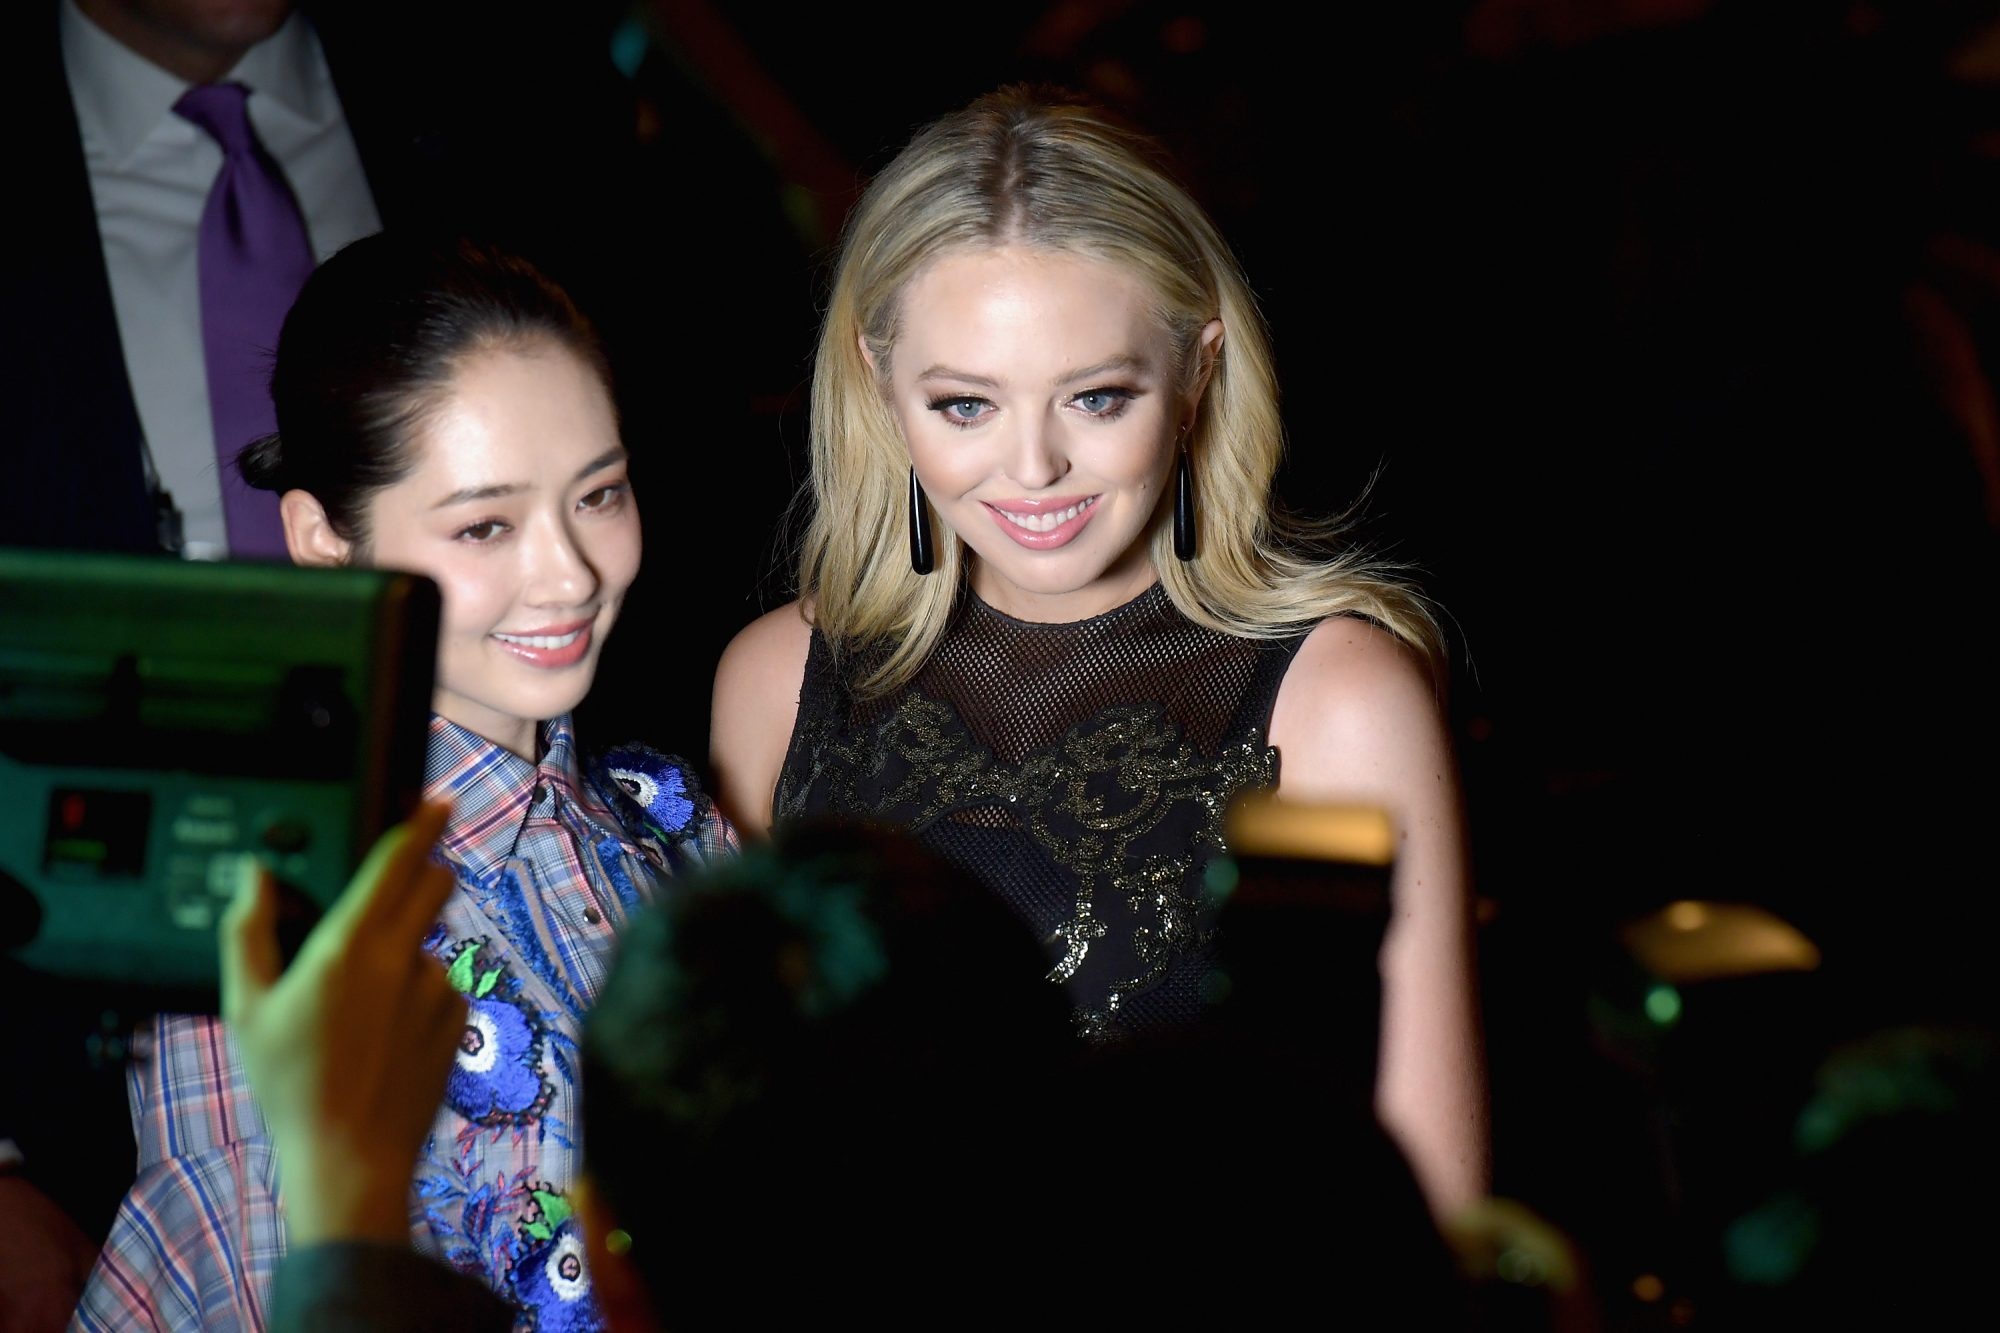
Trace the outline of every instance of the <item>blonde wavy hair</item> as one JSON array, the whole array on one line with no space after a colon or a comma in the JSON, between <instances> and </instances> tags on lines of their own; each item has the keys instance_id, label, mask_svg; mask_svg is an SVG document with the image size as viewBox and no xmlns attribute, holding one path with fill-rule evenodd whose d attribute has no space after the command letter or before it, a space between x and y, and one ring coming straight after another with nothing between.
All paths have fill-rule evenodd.
<instances>
[{"instance_id":1,"label":"blonde wavy hair","mask_svg":"<svg viewBox=\"0 0 2000 1333\"><path fill-rule=\"evenodd\" d=\"M861 647L887 649L856 686L865 695L888 693L915 675L944 632L965 573L967 556L955 534L937 542L935 570L921 577L910 568L905 512L910 461L886 395L903 291L924 268L951 253L1016 245L1112 262L1144 283L1173 342L1181 387L1191 391L1204 369L1197 349L1202 328L1219 316L1226 331L1187 441L1199 519L1200 552L1186 563L1173 555L1169 506L1163 506L1149 537L1152 562L1173 604L1194 622L1240 637L1278 639L1340 612L1365 614L1439 664L1442 635L1426 600L1405 580L1403 567L1340 543L1346 520L1307 521L1282 512L1272 502L1271 485L1285 446L1268 335L1238 262L1204 211L1173 178L1153 142L1067 94L1015 85L990 94L924 128L869 185L847 221L816 352L810 418L811 506L800 548L799 590L837 657Z\"/></svg>"}]
</instances>

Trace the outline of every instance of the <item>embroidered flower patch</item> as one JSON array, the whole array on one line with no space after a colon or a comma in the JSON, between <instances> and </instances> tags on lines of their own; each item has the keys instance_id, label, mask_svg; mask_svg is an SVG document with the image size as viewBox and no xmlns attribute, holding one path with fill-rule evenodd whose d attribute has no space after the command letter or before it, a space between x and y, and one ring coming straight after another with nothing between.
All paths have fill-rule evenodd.
<instances>
[{"instance_id":1,"label":"embroidered flower patch","mask_svg":"<svg viewBox=\"0 0 2000 1333\"><path fill-rule=\"evenodd\" d=\"M591 1294L592 1283L584 1264L584 1241L566 1198L550 1189L532 1189L533 1211L521 1224L520 1233L525 1250L513 1269L511 1278L518 1303L534 1312L536 1333L596 1333L606 1326Z\"/></svg>"},{"instance_id":2,"label":"embroidered flower patch","mask_svg":"<svg viewBox=\"0 0 2000 1333\"><path fill-rule=\"evenodd\" d=\"M641 746L620 746L604 754L603 769L620 792L635 805L658 834L671 840L686 833L696 813L696 796L683 769L669 757Z\"/></svg>"},{"instance_id":3,"label":"embroidered flower patch","mask_svg":"<svg viewBox=\"0 0 2000 1333\"><path fill-rule=\"evenodd\" d=\"M547 1030L536 1011L522 999L520 983L501 965L481 970L477 959L487 940L466 940L448 964L448 979L468 1000L467 1020L446 1089L446 1102L470 1122L489 1127L530 1124L543 1114L555 1093L543 1074L543 1052Z\"/></svg>"}]
</instances>

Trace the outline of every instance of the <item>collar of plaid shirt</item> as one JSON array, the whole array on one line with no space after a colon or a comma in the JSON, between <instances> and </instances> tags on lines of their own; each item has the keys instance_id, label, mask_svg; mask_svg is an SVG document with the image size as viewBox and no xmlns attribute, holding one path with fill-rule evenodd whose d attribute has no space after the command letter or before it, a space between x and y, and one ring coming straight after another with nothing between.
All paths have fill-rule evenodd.
<instances>
[{"instance_id":1,"label":"collar of plaid shirt","mask_svg":"<svg viewBox=\"0 0 2000 1333\"><path fill-rule=\"evenodd\" d=\"M634 855L644 855L629 833L584 777L577 750L571 717L566 714L542 724L540 764L536 764L437 715L432 716L425 786L427 799L451 799L454 809L439 849L477 881L485 881L498 871L513 853L527 817L539 802L553 800L573 810L598 832L617 841Z\"/></svg>"}]
</instances>

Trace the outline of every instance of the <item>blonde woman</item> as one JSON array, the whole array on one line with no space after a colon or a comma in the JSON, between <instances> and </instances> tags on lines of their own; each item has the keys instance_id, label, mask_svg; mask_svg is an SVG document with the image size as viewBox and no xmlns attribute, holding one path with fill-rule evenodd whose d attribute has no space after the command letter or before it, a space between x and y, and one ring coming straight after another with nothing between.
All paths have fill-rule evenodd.
<instances>
[{"instance_id":1,"label":"blonde woman","mask_svg":"<svg viewBox=\"0 0 2000 1333\"><path fill-rule=\"evenodd\" d=\"M1202 875L1231 795L1274 784L1282 796L1381 804L1399 827L1392 924L1382 953L1383 1013L1377 1108L1439 1216L1485 1193L1487 1140L1462 820L1452 749L1438 701L1439 633L1422 599L1381 566L1275 511L1269 489L1283 446L1271 355L1250 291L1225 241L1143 138L1067 96L1008 88L927 126L872 183L848 222L817 352L812 411L812 507L799 563L799 599L754 621L731 642L717 670L712 737L721 802L741 829L827 814L899 824L975 874L1036 927L1085 1034L1103 1039L1197 1020L1211 931Z\"/></svg>"}]
</instances>

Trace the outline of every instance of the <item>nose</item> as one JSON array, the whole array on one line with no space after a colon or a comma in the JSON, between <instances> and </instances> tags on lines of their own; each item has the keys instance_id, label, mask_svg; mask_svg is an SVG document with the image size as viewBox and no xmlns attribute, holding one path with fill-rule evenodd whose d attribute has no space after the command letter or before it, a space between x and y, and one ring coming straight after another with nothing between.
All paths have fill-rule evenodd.
<instances>
[{"instance_id":1,"label":"nose","mask_svg":"<svg viewBox=\"0 0 2000 1333\"><path fill-rule=\"evenodd\" d=\"M579 608L592 601L601 585L600 576L570 525L560 520L544 524L536 539L523 544L530 564L526 571L527 599L532 605L556 608Z\"/></svg>"},{"instance_id":2,"label":"nose","mask_svg":"<svg viewBox=\"0 0 2000 1333\"><path fill-rule=\"evenodd\" d=\"M1070 470L1059 423L1048 416L1030 416L1022 419L1013 444L1008 469L1011 479L1026 490L1043 490L1053 485Z\"/></svg>"}]
</instances>

